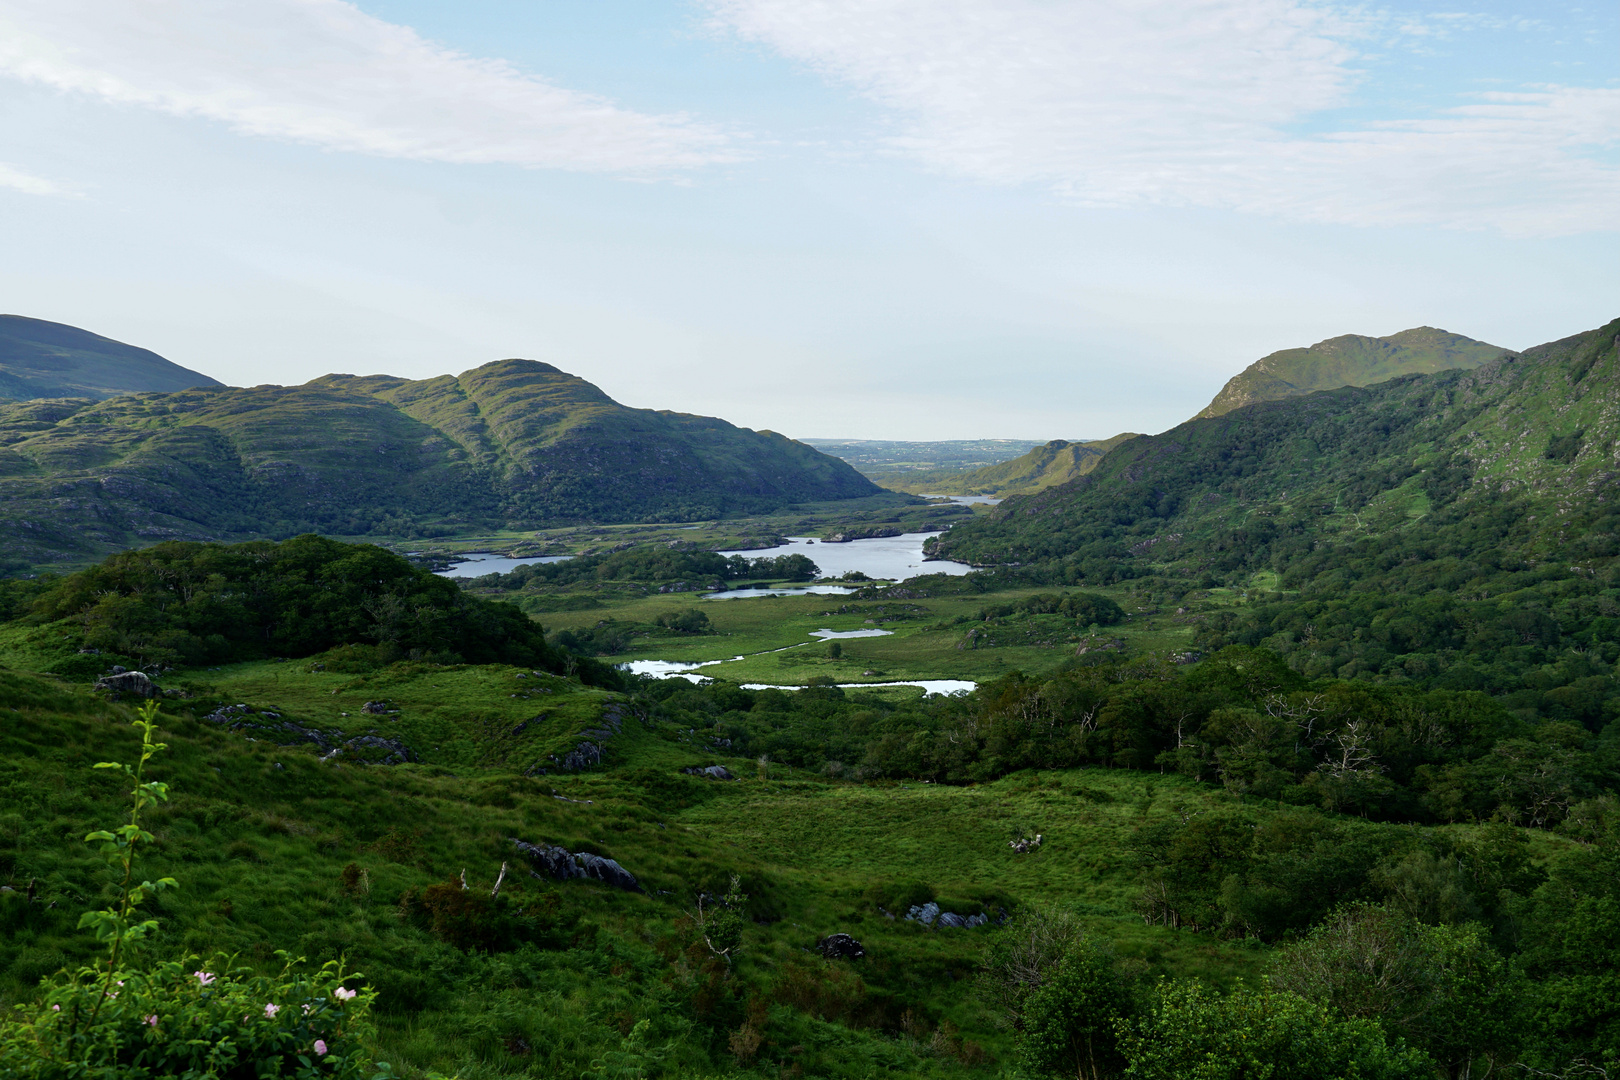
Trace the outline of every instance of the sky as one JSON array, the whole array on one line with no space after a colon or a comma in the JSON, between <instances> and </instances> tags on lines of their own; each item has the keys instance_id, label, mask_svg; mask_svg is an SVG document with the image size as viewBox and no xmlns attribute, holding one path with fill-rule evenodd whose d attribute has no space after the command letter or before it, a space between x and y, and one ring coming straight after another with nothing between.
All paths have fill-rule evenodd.
<instances>
[{"instance_id":1,"label":"sky","mask_svg":"<svg viewBox=\"0 0 1620 1080\"><path fill-rule=\"evenodd\" d=\"M1199 410L1229 377L1266 353L1348 333L1380 335L1429 324L1517 350L1592 328L1620 314L1620 6L1556 1L1376 5L1284 0L308 0L0 0L0 311L65 322L141 346L233 385L295 384L331 371L429 377L516 355L545 361L592 381L625 405L702 413L796 437L1080 439L1169 428Z\"/></svg>"}]
</instances>

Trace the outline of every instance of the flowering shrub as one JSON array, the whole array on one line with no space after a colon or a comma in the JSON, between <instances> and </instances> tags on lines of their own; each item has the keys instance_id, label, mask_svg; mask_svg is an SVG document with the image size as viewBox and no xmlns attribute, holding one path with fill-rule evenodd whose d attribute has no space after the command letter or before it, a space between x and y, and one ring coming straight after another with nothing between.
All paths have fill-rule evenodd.
<instances>
[{"instance_id":1,"label":"flowering shrub","mask_svg":"<svg viewBox=\"0 0 1620 1080\"><path fill-rule=\"evenodd\" d=\"M357 977L331 961L315 972L302 971L282 953L285 967L278 976L255 975L220 956L204 966L194 957L116 973L109 990L103 990L104 972L98 967L60 973L44 982L39 1002L19 1008L20 1016L0 1026L0 1076L137 1080L148 1077L194 1078L244 1076L380 1078L394 1075L386 1062L372 1067L363 1049L373 1035L368 1016L374 992L343 986Z\"/></svg>"},{"instance_id":2,"label":"flowering shrub","mask_svg":"<svg viewBox=\"0 0 1620 1080\"><path fill-rule=\"evenodd\" d=\"M145 764L166 745L155 741L157 705L148 701L134 723L142 732L142 750L134 765L104 762L94 767L121 770L132 782L130 820L115 830L90 832L85 841L98 845L120 883L112 907L83 914L79 927L91 927L108 948L107 960L72 971L64 970L43 982L38 1003L17 1006L18 1017L0 1022L0 1078L11 1080L137 1080L174 1077L189 1080L233 1077L393 1077L386 1062L370 1068L362 1049L373 1033L367 1018L374 994L343 985L360 977L330 961L313 974L298 971L285 952L283 972L273 978L231 966L227 956L200 965L195 957L140 967L131 963L131 952L158 927L155 920L140 920L138 909L151 892L178 886L171 878L135 884L137 851L155 839L141 824L143 810L168 799L167 785L145 779Z\"/></svg>"}]
</instances>

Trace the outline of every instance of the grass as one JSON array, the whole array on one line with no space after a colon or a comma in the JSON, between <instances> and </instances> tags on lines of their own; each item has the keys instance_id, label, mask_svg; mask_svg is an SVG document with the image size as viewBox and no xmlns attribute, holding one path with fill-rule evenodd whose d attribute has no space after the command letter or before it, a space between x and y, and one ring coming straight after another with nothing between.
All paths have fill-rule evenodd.
<instances>
[{"instance_id":1,"label":"grass","mask_svg":"<svg viewBox=\"0 0 1620 1080\"><path fill-rule=\"evenodd\" d=\"M154 761L153 775L172 784L175 798L150 819L158 841L142 873L174 875L183 887L159 900L160 951L233 952L264 966L279 947L318 960L345 953L384 990L382 1055L413 1076L429 1068L490 1076L543 1063L510 1047L547 1038L546 1074L574 1075L619 1041L634 1019L658 1017L654 1034L694 1069L716 1061L670 999L669 979L693 977L680 927L694 895L740 873L757 909L734 985L785 1000L828 982L876 1018L840 1027L772 1004L767 1053L843 1076L834 1059L884 1061L907 1075L951 1074L964 1066L923 1052L913 1035L892 1033L906 1008L930 1027L948 1023L996 1059L1007 1054L1006 1034L992 1027L968 980L993 930L935 932L882 916L862 895L874 880L924 878L943 897L1001 896L1020 906L1075 905L1127 954L1162 972L1239 976L1264 959L1249 949L1142 925L1130 911L1132 871L1121 853L1135 825L1216 798L1181 779L1085 771L1026 774L971 788L843 783L732 759L737 783L696 781L678 769L716 759L638 721L625 724L609 770L569 776L519 776L477 736L484 719L531 714L542 696L555 720L541 741L596 719L610 696L548 682L549 696L513 668L460 668L348 677L291 664L251 664L191 674L187 684L305 720L358 732L369 722L338 706L383 696L402 709L386 730L440 739L420 764L371 769L320 759L312 749L251 740L195 718L185 702L165 707L162 736L171 748ZM133 748L128 709L49 680L0 671L7 706L0 782L9 808L0 817L0 878L17 889L31 881L56 907L31 906L0 945L0 1005L23 999L34 979L93 952L75 917L109 888L105 867L77 841L114 811L117 784L88 766ZM555 941L490 955L460 952L408 924L398 906L405 891L464 874L483 889L512 855L510 836L613 856L641 880L645 894L508 877L508 894L552 909ZM854 982L804 951L833 931L855 933L871 955ZM1013 855L1006 837L1026 826L1049 837L1038 853ZM344 866L363 870L362 889L345 888Z\"/></svg>"},{"instance_id":2,"label":"grass","mask_svg":"<svg viewBox=\"0 0 1620 1080\"><path fill-rule=\"evenodd\" d=\"M729 679L803 685L812 677L829 676L842 683L876 678L987 679L1017 669L1033 674L1052 670L1072 658L1085 634L1057 616L1025 616L999 621L993 648L963 648L968 629L984 625L975 617L987 605L1062 589L1024 588L993 593L885 600L861 600L846 596L814 595L705 601L696 594L657 594L623 597L599 607L539 614L548 629L589 628L606 619L649 624L660 614L698 607L707 615L716 632L708 635L653 635L636 639L636 648L609 660L659 659L691 663L747 657L703 672ZM1129 653L1161 653L1185 650L1191 645L1193 624L1187 617L1140 613L1101 631L1103 638L1121 640ZM810 636L818 628L840 631L871 628L890 630L891 636L841 640L842 657L828 659L825 643ZM1109 596L1131 613L1142 606L1127 588L1088 589Z\"/></svg>"}]
</instances>

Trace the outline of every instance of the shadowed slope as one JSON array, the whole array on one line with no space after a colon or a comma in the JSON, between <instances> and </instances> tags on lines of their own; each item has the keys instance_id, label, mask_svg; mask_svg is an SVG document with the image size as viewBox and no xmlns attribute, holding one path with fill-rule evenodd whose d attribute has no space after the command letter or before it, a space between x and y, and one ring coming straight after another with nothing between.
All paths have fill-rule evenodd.
<instances>
[{"instance_id":1,"label":"shadowed slope","mask_svg":"<svg viewBox=\"0 0 1620 1080\"><path fill-rule=\"evenodd\" d=\"M311 531L342 535L430 535L576 521L701 520L804 501L866 496L879 490L847 464L771 432L755 432L712 418L625 408L589 383L542 363L506 359L451 377L413 381L384 376L328 375L304 385L129 395L102 402L60 401L0 404L0 525L20 557L45 560L171 539L277 538Z\"/></svg>"},{"instance_id":2,"label":"shadowed slope","mask_svg":"<svg viewBox=\"0 0 1620 1080\"><path fill-rule=\"evenodd\" d=\"M77 397L100 400L120 394L143 391L173 391L196 387L218 387L224 384L172 362L155 353L67 325L14 315L0 315L0 398L23 399Z\"/></svg>"}]
</instances>

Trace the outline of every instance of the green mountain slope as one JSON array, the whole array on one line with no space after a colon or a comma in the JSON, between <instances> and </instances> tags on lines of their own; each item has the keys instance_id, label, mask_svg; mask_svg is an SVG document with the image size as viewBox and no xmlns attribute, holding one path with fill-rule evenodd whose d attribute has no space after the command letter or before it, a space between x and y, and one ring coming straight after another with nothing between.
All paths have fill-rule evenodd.
<instances>
[{"instance_id":1,"label":"green mountain slope","mask_svg":"<svg viewBox=\"0 0 1620 1080\"><path fill-rule=\"evenodd\" d=\"M129 395L97 403L59 400L0 405L0 530L15 557L38 561L92 554L161 540L277 537L312 531L343 535L430 535L576 521L693 520L770 509L792 502L866 496L879 490L847 464L772 432L753 432L714 418L622 407L589 383L540 362L504 359L461 374L416 382L390 377L327 376L304 385Z\"/></svg>"},{"instance_id":2,"label":"green mountain slope","mask_svg":"<svg viewBox=\"0 0 1620 1080\"><path fill-rule=\"evenodd\" d=\"M143 391L167 392L191 388L223 386L218 381L169 361L155 353L67 325L14 315L0 315L0 398L23 399L76 397L100 400L120 394Z\"/></svg>"},{"instance_id":3,"label":"green mountain slope","mask_svg":"<svg viewBox=\"0 0 1620 1080\"><path fill-rule=\"evenodd\" d=\"M1254 402L1278 400L1345 386L1364 387L1401 375L1426 374L1456 368L1473 369L1510 355L1510 350L1430 327L1418 327L1385 337L1346 335L1323 341L1309 347L1285 350L1268 355L1232 378L1196 418L1219 416Z\"/></svg>"},{"instance_id":4,"label":"green mountain slope","mask_svg":"<svg viewBox=\"0 0 1620 1080\"><path fill-rule=\"evenodd\" d=\"M1035 495L1015 498L935 540L933 554L997 567L1012 580L1097 585L1130 580L1147 613L1173 614L1203 651L1236 644L1273 648L1306 677L1360 678L1494 693L1521 715L1582 725L1594 733L1620 718L1620 515L1620 456L1619 322L1469 371L1451 371L1258 404L1124 444L1087 477Z\"/></svg>"},{"instance_id":5,"label":"green mountain slope","mask_svg":"<svg viewBox=\"0 0 1620 1080\"><path fill-rule=\"evenodd\" d=\"M1018 458L968 471L943 469L920 472L868 473L877 483L894 490L918 494L1005 496L1031 493L1068 482L1091 471L1108 451L1137 435L1133 433L1122 433L1109 439L1078 442L1055 440L1034 448Z\"/></svg>"},{"instance_id":6,"label":"green mountain slope","mask_svg":"<svg viewBox=\"0 0 1620 1080\"><path fill-rule=\"evenodd\" d=\"M1368 388L1325 391L1300 399L1260 403L1213 418L1194 419L1160 435L1131 440L1085 477L1037 495L1011 500L984 518L954 528L935 543L940 554L988 565L1047 563L1066 566L1069 574L1128 576L1164 565L1220 572L1285 571L1316 556L1322 573L1336 572L1322 554L1371 542L1421 563L1450 559L1564 567L1560 574L1589 579L1612 565L1615 554L1617 442L1620 437L1620 362L1615 358L1620 321L1480 368L1394 379Z\"/></svg>"}]
</instances>

